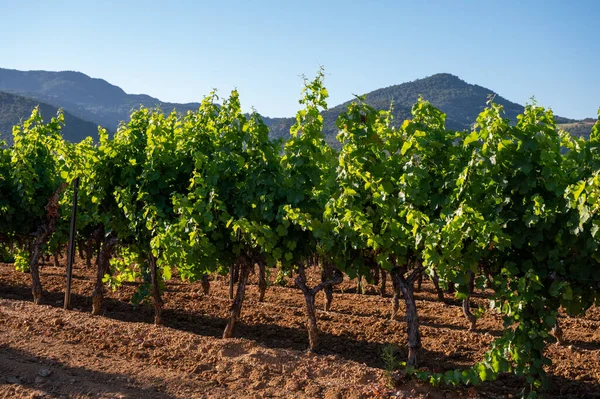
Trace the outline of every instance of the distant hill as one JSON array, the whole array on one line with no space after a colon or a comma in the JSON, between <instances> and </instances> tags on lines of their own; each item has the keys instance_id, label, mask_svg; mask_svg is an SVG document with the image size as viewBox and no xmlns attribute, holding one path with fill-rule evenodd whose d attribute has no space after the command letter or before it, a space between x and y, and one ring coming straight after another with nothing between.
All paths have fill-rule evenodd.
<instances>
[{"instance_id":1,"label":"distant hill","mask_svg":"<svg viewBox=\"0 0 600 399\"><path fill-rule=\"evenodd\" d=\"M56 116L58 109L51 105L10 93L0 92L0 140L4 140L10 145L12 142L12 130L13 126L30 117L32 110L39 105L40 111L45 121L49 121L52 117ZM98 125L81 119L72 115L68 112L64 112L66 126L64 126L62 132L65 139L72 142L78 142L88 136L97 139Z\"/></svg>"},{"instance_id":2,"label":"distant hill","mask_svg":"<svg viewBox=\"0 0 600 399\"><path fill-rule=\"evenodd\" d=\"M149 107L160 106L166 113L175 110L182 113L199 108L199 103L178 104L174 103L164 103L157 99L143 94L135 95L126 93L120 88L101 79L92 78L80 72L19 71L0 68L0 90L14 93L61 108L82 119L94 122L112 131L116 130L120 121L128 120L132 110L142 105ZM492 90L481 86L470 84L451 74L442 73L414 81L379 89L366 94L366 102L378 109L388 109L393 100L393 110L394 122L397 126L410 116L410 110L420 95L447 114L447 128L457 130L468 129L474 123L477 116L484 108L490 95L494 95L494 101L504 106L506 117L516 122L516 115L523 112L523 106L505 99ZM336 137L337 131L335 121L341 112L346 109L350 100L323 112L326 141L335 147L339 147ZM271 137L287 139L289 135L289 130L296 119L292 118L275 118L263 117L271 132ZM592 127L589 123L556 116L557 123L576 135L589 135Z\"/></svg>"},{"instance_id":3,"label":"distant hill","mask_svg":"<svg viewBox=\"0 0 600 399\"><path fill-rule=\"evenodd\" d=\"M451 74L442 73L414 81L379 89L366 94L366 102L375 108L381 110L388 110L393 100L393 108L394 124L398 125L411 116L410 112L413 105L421 95L439 109L447 115L446 126L450 129L459 130L468 129L475 121L479 113L483 110L490 95L494 96L494 101L503 106L507 117L512 121L516 121L516 116L524 111L524 107L500 96L492 90L481 86L470 84ZM335 137L337 132L335 121L341 112L345 111L351 100L323 112L326 140L335 147L340 146ZM274 137L287 137L291 125L296 121L292 118L268 118L264 121L268 124ZM579 124L574 120L557 116L557 122L564 123L567 131L577 125L577 135L585 134L590 135L591 125L587 131L587 125Z\"/></svg>"},{"instance_id":4,"label":"distant hill","mask_svg":"<svg viewBox=\"0 0 600 399\"><path fill-rule=\"evenodd\" d=\"M175 109L181 112L198 109L200 103L178 104L166 103L147 95L142 94L138 95L125 93L122 89L102 79L92 78L80 72L66 71L60 72L38 71L22 71L0 68L0 91L14 93L64 109L81 119L91 121L115 132L120 121L128 120L132 110L142 105L149 107L160 106L166 113Z\"/></svg>"},{"instance_id":5,"label":"distant hill","mask_svg":"<svg viewBox=\"0 0 600 399\"><path fill-rule=\"evenodd\" d=\"M587 118L581 121L572 121L565 123L559 123L558 126L562 129L568 131L572 135L578 137L589 137L592 129L597 120L591 118Z\"/></svg>"}]
</instances>

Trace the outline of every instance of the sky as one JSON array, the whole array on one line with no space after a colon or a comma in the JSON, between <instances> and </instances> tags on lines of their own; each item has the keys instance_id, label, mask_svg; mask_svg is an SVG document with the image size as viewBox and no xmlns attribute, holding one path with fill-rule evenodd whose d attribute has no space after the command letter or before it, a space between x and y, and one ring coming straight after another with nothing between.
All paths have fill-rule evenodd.
<instances>
[{"instance_id":1,"label":"sky","mask_svg":"<svg viewBox=\"0 0 600 399\"><path fill-rule=\"evenodd\" d=\"M292 116L298 109L303 74L311 79L322 65L325 69L330 107L351 99L353 95L426 77L438 73L451 73L470 83L487 87L509 100L523 104L535 97L538 104L552 108L557 115L573 118L596 117L600 102L600 0L563 1L547 0L497 1L463 0L435 1L333 0L271 1L255 0L237 1L67 0L0 0L0 67L23 70L75 70L117 85L129 93L144 93L168 102L199 102L215 88L222 97L237 87L245 111L255 107L261 114L272 117Z\"/></svg>"}]
</instances>

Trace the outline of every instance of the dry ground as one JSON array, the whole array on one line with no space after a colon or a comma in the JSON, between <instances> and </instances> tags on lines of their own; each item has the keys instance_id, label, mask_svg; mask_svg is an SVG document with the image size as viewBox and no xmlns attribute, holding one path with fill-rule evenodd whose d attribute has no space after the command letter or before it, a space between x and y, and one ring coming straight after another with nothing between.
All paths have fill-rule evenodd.
<instances>
[{"instance_id":1,"label":"dry ground","mask_svg":"<svg viewBox=\"0 0 600 399\"><path fill-rule=\"evenodd\" d=\"M332 312L318 311L322 350L316 355L305 352L308 342L305 329L304 298L290 281L286 287L269 286L264 303L258 303L257 277L252 275L241 317L232 340L220 340L228 316L227 281L219 275L211 283L211 294L204 297L199 283L170 282L166 285L164 326L153 327L153 308L149 305L133 306L128 302L136 287L132 284L109 293L103 316L90 316L94 271L84 268L79 261L74 271L72 311L63 311L64 268L42 266L41 277L45 293L44 305L36 306L31 302L30 275L14 271L13 265L0 264L0 398L40 397L167 398L365 398L369 397L494 398L517 397L523 381L513 376L502 376L498 381L470 389L432 388L414 381L400 381L394 389L389 389L382 358L383 348L389 344L398 345L398 358L405 357L405 325L402 319L390 321L391 305L389 297L381 298L375 286L368 286L365 296L356 294L355 281L346 280L335 290ZM430 283L425 282L422 291L416 294L422 334L421 367L441 370L467 366L480 359L492 339L501 333L501 317L488 311L478 322L478 331L470 331L457 302L443 304L437 300ZM600 309L593 307L585 318L560 318L567 346L550 346L547 353L554 363L548 369L552 386L547 396L553 398L600 398ZM476 297L473 304L486 305L484 297ZM318 294L318 306L322 309L322 294Z\"/></svg>"}]
</instances>

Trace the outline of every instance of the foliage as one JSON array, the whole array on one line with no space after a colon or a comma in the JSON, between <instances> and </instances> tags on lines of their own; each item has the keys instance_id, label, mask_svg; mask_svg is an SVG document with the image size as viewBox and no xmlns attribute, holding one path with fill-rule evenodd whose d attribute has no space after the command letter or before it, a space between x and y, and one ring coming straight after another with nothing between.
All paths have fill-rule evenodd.
<instances>
[{"instance_id":1,"label":"foliage","mask_svg":"<svg viewBox=\"0 0 600 399\"><path fill-rule=\"evenodd\" d=\"M14 260L15 270L26 273L30 272L30 268L29 263L30 261L28 252L23 250L18 250L14 255Z\"/></svg>"},{"instance_id":2,"label":"foliage","mask_svg":"<svg viewBox=\"0 0 600 399\"><path fill-rule=\"evenodd\" d=\"M291 138L286 142L281 160L284 205L280 212L280 224L276 230L281 239L281 262L288 267L292 267L300 263L307 264L317 255L323 257L332 256L332 239L328 234L330 229L324 220L324 209L333 188L333 174L336 162L333 150L326 145L323 133L323 121L321 110L326 109L328 93L323 84L324 72L322 68L312 82L306 81L300 103L305 107L296 114L296 122L290 129ZM325 242L329 238L329 246L324 248Z\"/></svg>"},{"instance_id":3,"label":"foliage","mask_svg":"<svg viewBox=\"0 0 600 399\"><path fill-rule=\"evenodd\" d=\"M504 335L494 341L484 359L468 369L433 373L410 366L406 372L434 384L473 384L494 379L501 373L512 372L525 378L524 394L532 396L545 384L545 349L561 308L571 315L580 315L600 300L600 259L597 254L600 243L600 113L589 138L574 138L557 127L553 113L534 104L526 106L513 125L503 113L503 106L490 101L469 131L451 131L445 114L421 98L412 106L410 119L394 124L394 108L380 112L360 96L343 111L337 120L340 153L328 146L324 135L327 92L322 69L313 81L306 81L290 140L285 145L269 139L268 128L258 114L243 115L237 90L219 106L214 92L197 109L183 116L142 107L132 113L128 122L120 126L113 138L100 128L98 145L91 138L73 145L62 138L62 113L45 125L37 107L28 120L14 128L14 143L9 147L0 146L0 245L17 244L16 265L24 270L29 263L29 242L46 220L48 199L60 192L60 224L47 245L54 249L65 243L73 190L57 190L77 177L81 178L78 230L82 238L119 239L118 254L103 282L116 289L126 281L140 284L133 301L140 304L151 292L151 266L156 261L160 271L158 287L175 273L184 280L195 281L211 273L223 273L234 264L279 266L278 284L310 265L331 265L351 277L370 279L376 267L399 273L410 294L414 275L424 271L444 284L456 284L458 298L467 296L470 276L484 271L492 286L491 309L503 315ZM389 367L399 365L390 349L383 356Z\"/></svg>"}]
</instances>

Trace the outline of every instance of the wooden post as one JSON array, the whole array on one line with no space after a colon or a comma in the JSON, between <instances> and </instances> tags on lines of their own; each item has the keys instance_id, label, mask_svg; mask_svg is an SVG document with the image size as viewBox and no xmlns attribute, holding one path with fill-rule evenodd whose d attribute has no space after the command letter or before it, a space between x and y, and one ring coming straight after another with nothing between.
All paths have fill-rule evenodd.
<instances>
[{"instance_id":1,"label":"wooden post","mask_svg":"<svg viewBox=\"0 0 600 399\"><path fill-rule=\"evenodd\" d=\"M70 301L71 297L72 268L74 259L75 249L75 234L76 220L78 196L78 190L80 178L76 177L73 183L73 201L68 248L66 272L66 285L64 303L64 309L70 309L71 307Z\"/></svg>"}]
</instances>

